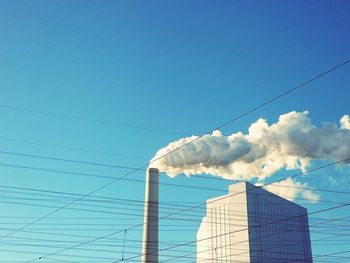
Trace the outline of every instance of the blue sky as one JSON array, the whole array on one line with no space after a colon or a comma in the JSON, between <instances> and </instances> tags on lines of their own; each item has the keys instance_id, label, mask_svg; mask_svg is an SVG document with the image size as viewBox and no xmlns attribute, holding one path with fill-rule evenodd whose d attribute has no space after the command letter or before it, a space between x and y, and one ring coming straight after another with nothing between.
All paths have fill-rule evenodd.
<instances>
[{"instance_id":1,"label":"blue sky","mask_svg":"<svg viewBox=\"0 0 350 263\"><path fill-rule=\"evenodd\" d=\"M1 153L0 185L79 194L86 194L111 180L32 169L7 167L3 165L15 165L118 177L126 174L128 170L78 163L21 156L17 153L132 167L138 167L148 162L160 148L185 135L202 134L282 92L348 59L350 52L349 1L92 1L4 1L0 1L0 118L2 123L0 133L0 150L17 154ZM319 125L324 121L338 122L343 115L349 114L349 99L350 69L348 65L299 90L223 128L222 133L227 135L240 131L247 132L251 123L262 117L273 123L282 114L292 111L309 111L314 124ZM18 237L50 239L63 239L51 233L79 234L96 237L143 222L141 217L119 215L127 208L142 216L142 206L126 205L122 203L115 208L105 208L113 214L64 209L53 216L89 218L108 217L115 225L106 230L48 230L51 234L25 233L21 231L1 241L2 249L26 251L31 253L0 252L2 260L8 262L33 260L42 255L57 251L60 244L54 243L54 247L24 247L29 241ZM15 199L25 197L23 190L3 188L1 214L8 217L0 218L3 228L16 228L52 211L52 207L35 206L39 204L60 206L67 200L60 196L44 201ZM186 205L190 202L203 203L207 199L224 193L229 182L197 178L168 178L162 174L162 183L186 185L193 188L161 186L161 201ZM316 172L320 176L304 178L311 187L349 192L348 167L339 169L329 168ZM132 181L119 181L95 194L105 197L143 200L144 184ZM193 240L203 212L197 212L188 231L164 231L160 238L164 241ZM143 130L11 109L7 107L15 107L25 109L176 132L170 133ZM312 212L335 204L330 202L349 202L347 194L322 193L319 205L301 202ZM337 252L345 248L330 241L329 245L313 245L314 254ZM53 259L83 262L80 256L87 252L71 249L64 253L78 257L51 256ZM112 253L90 252L97 257L120 259L122 248L116 247ZM127 244L126 257L139 252L139 242ZM344 211L320 214L318 218L338 218ZM130 240L141 240L140 228L129 235ZM143 171L132 174L127 178L141 180L145 176ZM65 241L86 241L90 238L66 236ZM84 219L92 223L102 225L108 220ZM47 218L41 223L62 223L57 219ZM197 187L212 188L217 190L202 190ZM5 236L9 231L3 229L0 234ZM286 175L282 170L275 178ZM112 237L123 239L122 233ZM41 227L33 225L28 230ZM74 223L72 218L65 223ZM101 259L106 263L113 260ZM312 237L319 238L315 232ZM25 202L31 205L18 204Z\"/></svg>"}]
</instances>

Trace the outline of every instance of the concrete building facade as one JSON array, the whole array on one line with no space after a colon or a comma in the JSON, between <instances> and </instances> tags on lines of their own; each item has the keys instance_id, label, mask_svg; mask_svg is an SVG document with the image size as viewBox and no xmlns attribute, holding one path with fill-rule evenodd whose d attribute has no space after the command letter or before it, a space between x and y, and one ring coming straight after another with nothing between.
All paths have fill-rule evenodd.
<instances>
[{"instance_id":1,"label":"concrete building facade","mask_svg":"<svg viewBox=\"0 0 350 263\"><path fill-rule=\"evenodd\" d=\"M211 199L207 200L206 215L203 219L197 234L197 263L231 262L244 263L308 263L312 262L312 256L307 211L306 209L294 203L282 198L263 189L246 182L243 182L229 186L229 194Z\"/></svg>"}]
</instances>

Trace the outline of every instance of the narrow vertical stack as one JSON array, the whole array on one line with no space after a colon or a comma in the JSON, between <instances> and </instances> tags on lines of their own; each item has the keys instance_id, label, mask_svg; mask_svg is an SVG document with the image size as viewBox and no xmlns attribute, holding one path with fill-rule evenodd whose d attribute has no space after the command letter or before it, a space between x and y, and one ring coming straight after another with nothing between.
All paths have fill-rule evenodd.
<instances>
[{"instance_id":1,"label":"narrow vertical stack","mask_svg":"<svg viewBox=\"0 0 350 263\"><path fill-rule=\"evenodd\" d=\"M155 168L149 168L146 174L145 204L144 211L144 224L143 235L142 258L142 263L158 263L158 224L159 202L159 170Z\"/></svg>"}]
</instances>

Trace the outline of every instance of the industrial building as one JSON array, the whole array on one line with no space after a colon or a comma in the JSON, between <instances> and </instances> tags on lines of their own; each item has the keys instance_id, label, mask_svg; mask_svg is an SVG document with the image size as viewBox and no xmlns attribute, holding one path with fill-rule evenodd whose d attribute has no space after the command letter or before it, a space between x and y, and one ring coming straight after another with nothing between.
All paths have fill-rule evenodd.
<instances>
[{"instance_id":1,"label":"industrial building","mask_svg":"<svg viewBox=\"0 0 350 263\"><path fill-rule=\"evenodd\" d=\"M229 185L229 193L226 195L207 200L206 209L206 215L203 219L197 234L197 263L220 262L255 263L299 263L308 263L312 262L312 256L307 211L306 209L296 204L244 181L233 185Z\"/></svg>"},{"instance_id":2,"label":"industrial building","mask_svg":"<svg viewBox=\"0 0 350 263\"><path fill-rule=\"evenodd\" d=\"M149 168L146 173L145 196L144 217L143 240L142 250L142 254L141 263L158 263L158 237L159 205L159 170L155 168Z\"/></svg>"}]
</instances>

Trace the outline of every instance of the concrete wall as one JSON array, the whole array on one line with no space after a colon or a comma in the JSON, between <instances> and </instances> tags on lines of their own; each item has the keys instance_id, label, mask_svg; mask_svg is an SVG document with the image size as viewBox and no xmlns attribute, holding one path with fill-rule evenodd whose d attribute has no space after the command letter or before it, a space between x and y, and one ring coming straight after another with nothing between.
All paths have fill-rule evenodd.
<instances>
[{"instance_id":1,"label":"concrete wall","mask_svg":"<svg viewBox=\"0 0 350 263\"><path fill-rule=\"evenodd\" d=\"M200 240L199 237L207 236L207 239L200 242L197 251L197 263L202 262L233 262L237 260L237 262L249 262L249 243L247 211L246 200L246 185L242 183L230 187L230 194L207 200L207 209L206 220L203 221L197 235L197 240Z\"/></svg>"}]
</instances>

